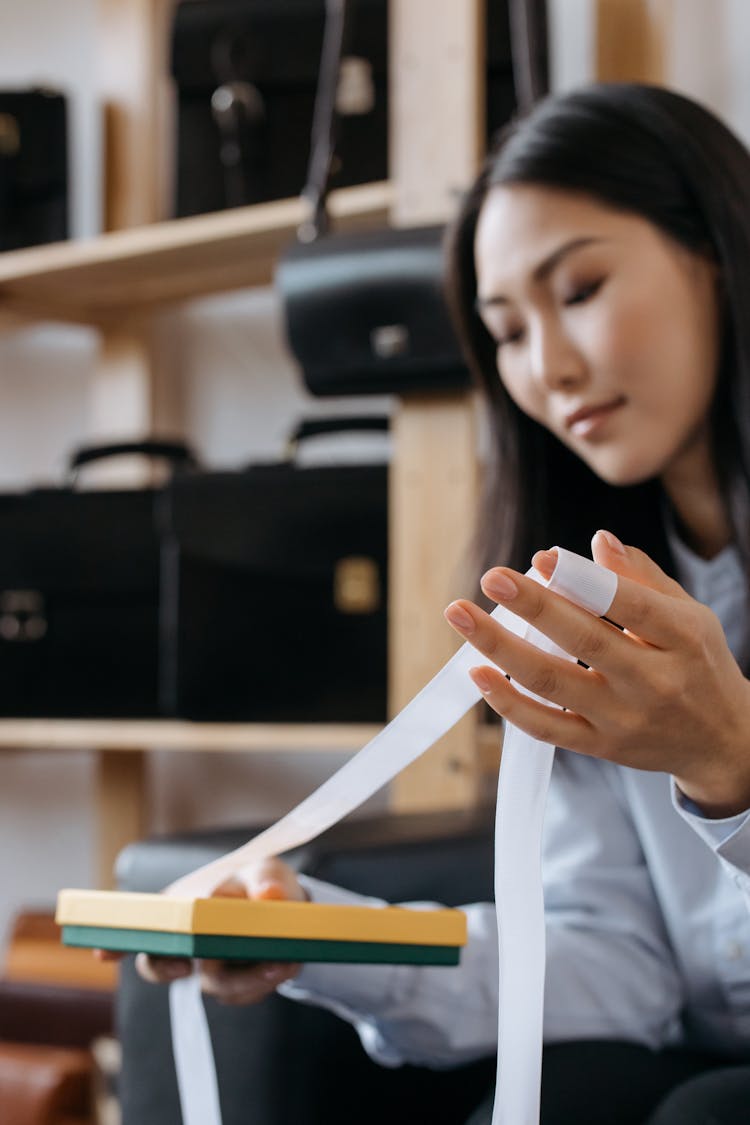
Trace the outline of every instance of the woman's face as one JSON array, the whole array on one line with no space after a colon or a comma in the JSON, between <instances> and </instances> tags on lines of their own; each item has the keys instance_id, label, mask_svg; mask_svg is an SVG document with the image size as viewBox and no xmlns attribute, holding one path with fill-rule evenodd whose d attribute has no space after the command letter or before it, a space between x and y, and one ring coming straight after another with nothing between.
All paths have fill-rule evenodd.
<instances>
[{"instance_id":1,"label":"woman's face","mask_svg":"<svg viewBox=\"0 0 750 1125\"><path fill-rule=\"evenodd\" d=\"M523 411L545 426L607 482L623 485L665 475L709 453L707 414L714 393L719 359L719 305L715 264L681 247L643 217L606 207L586 195L529 185L497 186L488 193L476 228L475 253L480 316L497 344L498 373L509 394Z\"/></svg>"}]
</instances>

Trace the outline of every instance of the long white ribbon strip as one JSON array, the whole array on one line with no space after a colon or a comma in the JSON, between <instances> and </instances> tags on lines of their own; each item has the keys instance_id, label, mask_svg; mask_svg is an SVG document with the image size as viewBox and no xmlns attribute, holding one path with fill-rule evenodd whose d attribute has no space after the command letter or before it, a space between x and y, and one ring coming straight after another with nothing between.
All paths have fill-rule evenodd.
<instances>
[{"instance_id":1,"label":"long white ribbon strip","mask_svg":"<svg viewBox=\"0 0 750 1125\"><path fill-rule=\"evenodd\" d=\"M217 1076L206 1013L202 1000L200 975L194 974L188 977L174 981L169 988L169 1005L177 1081L183 1125L221 1125L221 1114Z\"/></svg>"},{"instance_id":2,"label":"long white ribbon strip","mask_svg":"<svg viewBox=\"0 0 750 1125\"><path fill-rule=\"evenodd\" d=\"M538 1125L544 977L544 919L540 867L542 823L554 747L537 741L507 725L500 774L496 844L496 896L499 935L500 995L498 1026L498 1085L492 1125ZM372 741L290 813L244 846L172 883L164 893L192 897L206 897L224 880L248 864L303 845L346 816L420 756L477 702L481 694L466 673L477 663L477 651L467 642L422 690ZM185 1125L221 1125L216 1078L200 991L181 982L171 984L172 1038ZM586 559L559 548L557 567L547 583L532 569L531 577L595 614L606 615L618 584L616 576ZM551 652L560 653L559 648L501 605L492 614L504 627Z\"/></svg>"},{"instance_id":3,"label":"long white ribbon strip","mask_svg":"<svg viewBox=\"0 0 750 1125\"><path fill-rule=\"evenodd\" d=\"M492 1125L538 1125L540 1106L546 932L542 886L541 851L544 815L555 746L535 739L508 723L505 733L498 784L495 833L495 891L499 952L498 1041L496 1089ZM617 587L617 575L558 547L558 564L547 586L597 616L604 616L611 606ZM522 631L523 638L545 652L569 660L575 659L529 624ZM518 690L536 699L532 693L517 685ZM534 570L530 577L540 578Z\"/></svg>"}]
</instances>

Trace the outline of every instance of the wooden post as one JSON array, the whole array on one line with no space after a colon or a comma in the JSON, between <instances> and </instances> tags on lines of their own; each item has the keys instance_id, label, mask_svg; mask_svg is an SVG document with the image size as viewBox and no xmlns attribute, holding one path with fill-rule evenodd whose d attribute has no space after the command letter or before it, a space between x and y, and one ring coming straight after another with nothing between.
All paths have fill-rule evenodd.
<instances>
[{"instance_id":1,"label":"wooden post","mask_svg":"<svg viewBox=\"0 0 750 1125\"><path fill-rule=\"evenodd\" d=\"M99 84L105 112L105 191L104 224L106 230L121 229L153 222L167 217L171 159L171 103L167 64L169 25L176 0L98 0Z\"/></svg>"},{"instance_id":2,"label":"wooden post","mask_svg":"<svg viewBox=\"0 0 750 1125\"><path fill-rule=\"evenodd\" d=\"M114 866L118 853L125 845L141 838L146 831L148 822L145 750L100 750L96 758L95 792L97 853L97 887L105 889L114 886Z\"/></svg>"},{"instance_id":3,"label":"wooden post","mask_svg":"<svg viewBox=\"0 0 750 1125\"><path fill-rule=\"evenodd\" d=\"M171 100L168 73L168 36L175 0L98 0L99 82L105 113L104 228L111 231L155 222L168 216L172 158ZM99 366L91 396L90 435L93 440L136 437L180 429L183 415L178 387L167 385L158 357L159 322L141 322L102 330ZM132 485L148 483L150 473L139 463L97 470L102 480Z\"/></svg>"},{"instance_id":4,"label":"wooden post","mask_svg":"<svg viewBox=\"0 0 750 1125\"><path fill-rule=\"evenodd\" d=\"M663 82L667 71L668 35L672 19L672 0L596 0L596 75L600 81L638 81L656 83Z\"/></svg>"},{"instance_id":5,"label":"wooden post","mask_svg":"<svg viewBox=\"0 0 750 1125\"><path fill-rule=\"evenodd\" d=\"M166 216L171 157L167 60L167 36L174 0L97 0L99 87L104 105L104 230L120 229L158 221ZM159 322L144 320L102 330L100 358L91 393L89 434L92 440L137 439L172 426L181 413L176 389L158 388L155 344ZM126 750L114 753L100 751L97 758L96 793L99 886L112 886L115 856L124 845L142 836L147 827L144 751ZM153 479L151 467L137 460L97 467L98 483L129 487L145 486Z\"/></svg>"},{"instance_id":6,"label":"wooden post","mask_svg":"<svg viewBox=\"0 0 750 1125\"><path fill-rule=\"evenodd\" d=\"M407 396L398 402L393 421L394 454L391 473L390 710L395 714L432 676L457 648L457 640L441 615L447 602L473 589L463 566L477 508L477 465L475 411L470 394ZM480 0L392 0L390 12L392 119L391 175L397 189L392 221L397 225L417 225L443 221L453 214L460 192L469 185L479 165L484 133L484 3ZM400 810L460 807L475 804L481 787L475 713L455 727L435 748L396 779L391 786L391 807Z\"/></svg>"}]
</instances>

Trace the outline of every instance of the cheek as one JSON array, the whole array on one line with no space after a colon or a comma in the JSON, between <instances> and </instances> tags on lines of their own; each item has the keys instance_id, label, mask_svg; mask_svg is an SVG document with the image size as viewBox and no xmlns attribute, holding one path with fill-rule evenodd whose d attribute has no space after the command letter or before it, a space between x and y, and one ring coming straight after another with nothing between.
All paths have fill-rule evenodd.
<instances>
[{"instance_id":1,"label":"cheek","mask_svg":"<svg viewBox=\"0 0 750 1125\"><path fill-rule=\"evenodd\" d=\"M535 380L531 378L521 363L510 358L504 358L497 361L497 368L500 380L507 394L522 411L536 421L544 422L544 397L540 394Z\"/></svg>"},{"instance_id":2,"label":"cheek","mask_svg":"<svg viewBox=\"0 0 750 1125\"><path fill-rule=\"evenodd\" d=\"M602 315L593 319L588 340L584 348L588 353L592 369L603 373L629 377L641 370L644 357L648 355L659 338L659 328L648 301L639 299L631 302L620 301L602 308Z\"/></svg>"}]
</instances>

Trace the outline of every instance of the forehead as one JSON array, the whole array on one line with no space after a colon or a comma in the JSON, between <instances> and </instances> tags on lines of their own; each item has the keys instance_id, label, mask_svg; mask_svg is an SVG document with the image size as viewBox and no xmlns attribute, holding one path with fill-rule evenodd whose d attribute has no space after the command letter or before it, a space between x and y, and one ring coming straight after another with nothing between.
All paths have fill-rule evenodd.
<instances>
[{"instance_id":1,"label":"forehead","mask_svg":"<svg viewBox=\"0 0 750 1125\"><path fill-rule=\"evenodd\" d=\"M633 238L633 228L646 224L637 216L615 210L584 194L532 185L519 184L491 188L481 209L475 235L475 261L480 292L501 291L515 282L527 278L541 261L565 243L578 238L601 238L611 242Z\"/></svg>"}]
</instances>

